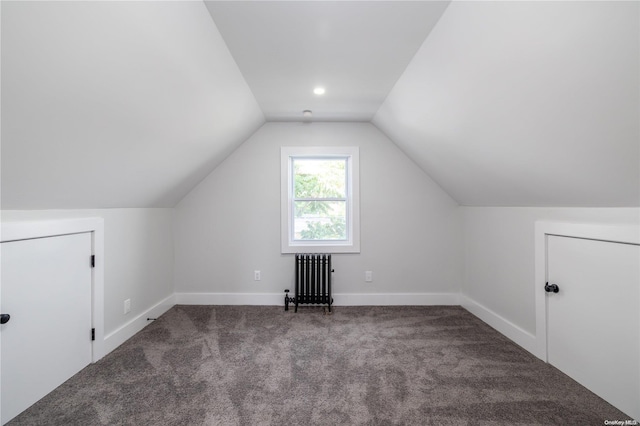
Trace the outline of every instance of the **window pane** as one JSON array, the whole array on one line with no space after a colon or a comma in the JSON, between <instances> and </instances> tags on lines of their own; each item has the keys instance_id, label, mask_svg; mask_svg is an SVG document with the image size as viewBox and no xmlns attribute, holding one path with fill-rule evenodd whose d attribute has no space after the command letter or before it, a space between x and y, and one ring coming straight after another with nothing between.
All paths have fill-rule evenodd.
<instances>
[{"instance_id":1,"label":"window pane","mask_svg":"<svg viewBox=\"0 0 640 426\"><path fill-rule=\"evenodd\" d=\"M294 203L294 240L346 240L346 201L298 201Z\"/></svg>"},{"instance_id":2,"label":"window pane","mask_svg":"<svg viewBox=\"0 0 640 426\"><path fill-rule=\"evenodd\" d=\"M294 198L346 198L346 158L328 159L317 159L293 158L294 184Z\"/></svg>"}]
</instances>

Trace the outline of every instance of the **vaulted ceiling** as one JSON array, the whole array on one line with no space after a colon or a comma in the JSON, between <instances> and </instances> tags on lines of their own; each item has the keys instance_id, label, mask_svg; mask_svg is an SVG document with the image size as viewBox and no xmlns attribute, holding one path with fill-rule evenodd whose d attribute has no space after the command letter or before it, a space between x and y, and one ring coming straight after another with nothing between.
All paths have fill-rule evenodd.
<instances>
[{"instance_id":1,"label":"vaulted ceiling","mask_svg":"<svg viewBox=\"0 0 640 426\"><path fill-rule=\"evenodd\" d=\"M373 121L456 200L464 205L507 206L640 206L640 2L452 2L393 89Z\"/></svg>"},{"instance_id":2,"label":"vaulted ceiling","mask_svg":"<svg viewBox=\"0 0 640 426\"><path fill-rule=\"evenodd\" d=\"M0 3L2 93L1 200L3 209L141 207L172 207L266 121L371 121L462 205L527 206L640 206L640 2L291 1L5 2ZM321 97L312 92L317 85L327 89ZM302 118L304 108L314 111L311 118Z\"/></svg>"},{"instance_id":3,"label":"vaulted ceiling","mask_svg":"<svg viewBox=\"0 0 640 426\"><path fill-rule=\"evenodd\" d=\"M258 102L268 121L304 121L303 110L312 110L313 121L370 121L373 117L448 5L449 1L330 1L251 2L239 1L206 1L207 6L215 23ZM326 88L326 92L320 96L313 94L314 87Z\"/></svg>"},{"instance_id":4,"label":"vaulted ceiling","mask_svg":"<svg viewBox=\"0 0 640 426\"><path fill-rule=\"evenodd\" d=\"M264 122L264 116L203 3L198 2L128 2L3 2L2 7L2 169L2 209L106 208L121 207L172 207Z\"/></svg>"}]
</instances>

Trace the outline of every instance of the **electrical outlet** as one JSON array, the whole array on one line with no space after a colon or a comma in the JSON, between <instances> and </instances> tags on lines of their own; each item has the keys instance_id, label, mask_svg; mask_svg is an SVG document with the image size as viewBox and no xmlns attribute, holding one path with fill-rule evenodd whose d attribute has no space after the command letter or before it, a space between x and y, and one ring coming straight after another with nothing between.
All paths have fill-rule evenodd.
<instances>
[{"instance_id":1,"label":"electrical outlet","mask_svg":"<svg viewBox=\"0 0 640 426\"><path fill-rule=\"evenodd\" d=\"M260 270L255 270L254 273L254 280L256 281L260 281L261 279L261 274Z\"/></svg>"},{"instance_id":2,"label":"electrical outlet","mask_svg":"<svg viewBox=\"0 0 640 426\"><path fill-rule=\"evenodd\" d=\"M373 275L372 271L365 271L365 282L372 282L373 280Z\"/></svg>"},{"instance_id":3,"label":"electrical outlet","mask_svg":"<svg viewBox=\"0 0 640 426\"><path fill-rule=\"evenodd\" d=\"M124 302L124 314L128 314L130 312L131 308L131 301L130 299L126 299Z\"/></svg>"}]
</instances>

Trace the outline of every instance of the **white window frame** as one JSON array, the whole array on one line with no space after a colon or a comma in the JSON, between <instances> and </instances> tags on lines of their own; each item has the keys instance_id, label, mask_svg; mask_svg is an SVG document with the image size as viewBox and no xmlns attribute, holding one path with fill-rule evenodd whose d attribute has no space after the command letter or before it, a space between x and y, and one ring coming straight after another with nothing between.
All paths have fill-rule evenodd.
<instances>
[{"instance_id":1,"label":"white window frame","mask_svg":"<svg viewBox=\"0 0 640 426\"><path fill-rule=\"evenodd\" d=\"M360 253L360 220L359 197L359 147L281 147L281 253ZM297 241L293 239L293 158L330 158L347 158L347 213L347 240L343 241L328 240L308 241Z\"/></svg>"}]
</instances>

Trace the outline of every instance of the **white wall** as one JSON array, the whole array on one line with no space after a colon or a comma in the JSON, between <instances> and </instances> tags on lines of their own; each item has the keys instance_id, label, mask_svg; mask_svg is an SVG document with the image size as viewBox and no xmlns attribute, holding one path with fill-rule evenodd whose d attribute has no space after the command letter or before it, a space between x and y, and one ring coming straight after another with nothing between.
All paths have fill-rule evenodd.
<instances>
[{"instance_id":1,"label":"white wall","mask_svg":"<svg viewBox=\"0 0 640 426\"><path fill-rule=\"evenodd\" d=\"M59 219L85 217L104 217L104 335L108 337L129 324L137 317L173 295L173 260L172 209L105 209L103 210L80 210L2 211L2 221ZM124 299L131 299L131 312L125 316L123 309ZM114 348L107 345L108 350Z\"/></svg>"},{"instance_id":2,"label":"white wall","mask_svg":"<svg viewBox=\"0 0 640 426\"><path fill-rule=\"evenodd\" d=\"M534 285L535 256L534 225L538 220L583 223L622 224L640 224L640 209L634 208L545 208L461 207L463 220L464 244L464 277L461 294L534 337L536 332Z\"/></svg>"},{"instance_id":3,"label":"white wall","mask_svg":"<svg viewBox=\"0 0 640 426\"><path fill-rule=\"evenodd\" d=\"M175 287L177 293L274 293L279 297L264 300L280 302L283 289L293 287L293 257L280 254L280 146L320 146L343 145L360 147L361 235L361 254L334 255L334 292L351 294L436 293L458 293L461 277L461 229L457 204L391 142L370 123L267 123L179 203L175 209L174 237L175 243ZM336 296L336 303L359 303L361 299ZM373 283L364 283L364 270L373 270ZM262 270L262 281L253 280L253 270ZM376 303L390 303L390 298L367 299ZM405 299L406 304L421 303L419 298Z\"/></svg>"}]
</instances>

